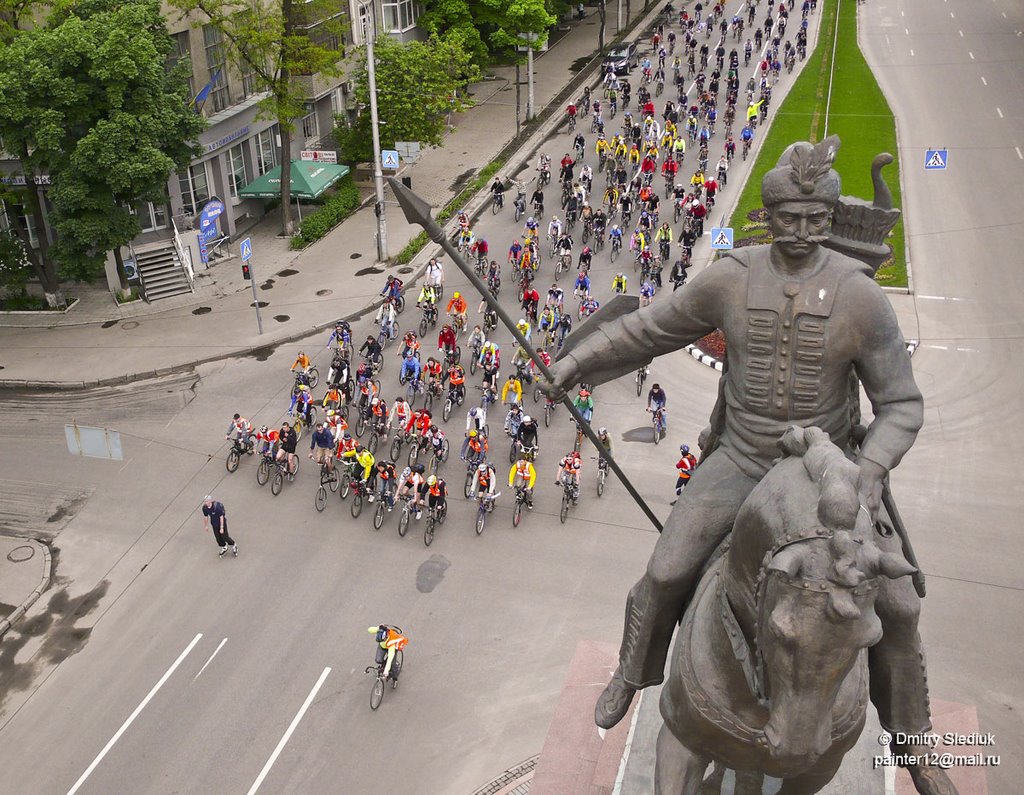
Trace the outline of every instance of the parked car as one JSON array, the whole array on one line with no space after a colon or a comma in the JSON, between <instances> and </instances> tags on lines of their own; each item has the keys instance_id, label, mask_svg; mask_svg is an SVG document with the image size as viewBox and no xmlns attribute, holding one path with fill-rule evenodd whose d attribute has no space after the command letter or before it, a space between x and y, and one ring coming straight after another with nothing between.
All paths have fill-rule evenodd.
<instances>
[{"instance_id":1,"label":"parked car","mask_svg":"<svg viewBox=\"0 0 1024 795\"><path fill-rule=\"evenodd\" d=\"M603 61L603 72L606 73L610 65L614 70L616 75L628 75L631 69L636 67L639 62L638 45L634 42L627 42L618 46L607 54Z\"/></svg>"}]
</instances>

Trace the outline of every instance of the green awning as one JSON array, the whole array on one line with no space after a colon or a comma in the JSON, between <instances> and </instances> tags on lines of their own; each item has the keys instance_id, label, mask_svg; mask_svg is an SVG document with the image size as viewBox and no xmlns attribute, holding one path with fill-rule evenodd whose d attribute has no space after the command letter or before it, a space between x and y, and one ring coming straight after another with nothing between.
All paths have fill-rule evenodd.
<instances>
[{"instance_id":1,"label":"green awning","mask_svg":"<svg viewBox=\"0 0 1024 795\"><path fill-rule=\"evenodd\" d=\"M305 161L292 161L290 171L290 185L292 197L314 199L318 197L327 189L350 171L347 166L335 164ZM251 182L239 191L240 196L247 198L258 198L271 199L280 197L281 185L281 166L277 166Z\"/></svg>"}]
</instances>

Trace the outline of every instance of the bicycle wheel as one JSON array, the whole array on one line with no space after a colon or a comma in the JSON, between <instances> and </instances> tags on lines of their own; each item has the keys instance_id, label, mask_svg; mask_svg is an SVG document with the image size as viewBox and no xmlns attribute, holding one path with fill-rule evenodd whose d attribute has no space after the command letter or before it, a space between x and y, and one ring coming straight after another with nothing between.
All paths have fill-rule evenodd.
<instances>
[{"instance_id":1,"label":"bicycle wheel","mask_svg":"<svg viewBox=\"0 0 1024 795\"><path fill-rule=\"evenodd\" d=\"M271 491L274 496L278 495L282 489L284 478L283 473L278 469L274 475L271 484Z\"/></svg>"},{"instance_id":2,"label":"bicycle wheel","mask_svg":"<svg viewBox=\"0 0 1024 795\"><path fill-rule=\"evenodd\" d=\"M639 398L642 395L643 385L643 378L640 372L638 372L635 377L636 385L636 393Z\"/></svg>"},{"instance_id":3,"label":"bicycle wheel","mask_svg":"<svg viewBox=\"0 0 1024 795\"><path fill-rule=\"evenodd\" d=\"M450 453L450 444L448 439L444 439L442 443L441 448L440 463L444 463L448 460Z\"/></svg>"},{"instance_id":4,"label":"bicycle wheel","mask_svg":"<svg viewBox=\"0 0 1024 795\"><path fill-rule=\"evenodd\" d=\"M351 514L353 518L358 518L361 512L363 505L363 497L360 491L353 494L353 501L351 507Z\"/></svg>"},{"instance_id":5,"label":"bicycle wheel","mask_svg":"<svg viewBox=\"0 0 1024 795\"><path fill-rule=\"evenodd\" d=\"M428 547L431 545L434 538L434 517L429 515L424 533L424 544Z\"/></svg>"},{"instance_id":6,"label":"bicycle wheel","mask_svg":"<svg viewBox=\"0 0 1024 795\"><path fill-rule=\"evenodd\" d=\"M229 473L235 472L239 466L240 458L238 451L234 448L228 452L226 463L226 468Z\"/></svg>"},{"instance_id":7,"label":"bicycle wheel","mask_svg":"<svg viewBox=\"0 0 1024 795\"><path fill-rule=\"evenodd\" d=\"M296 418L293 424L293 429L295 432L297 441L301 439L305 424L301 418Z\"/></svg>"},{"instance_id":8,"label":"bicycle wheel","mask_svg":"<svg viewBox=\"0 0 1024 795\"><path fill-rule=\"evenodd\" d=\"M521 520L522 506L521 502L517 501L514 509L513 516L513 526L518 527Z\"/></svg>"},{"instance_id":9,"label":"bicycle wheel","mask_svg":"<svg viewBox=\"0 0 1024 795\"><path fill-rule=\"evenodd\" d=\"M419 440L415 440L412 444L407 458L407 462L410 467L414 465L417 462L420 450L419 444Z\"/></svg>"},{"instance_id":10,"label":"bicycle wheel","mask_svg":"<svg viewBox=\"0 0 1024 795\"><path fill-rule=\"evenodd\" d=\"M406 303L403 295L399 295L395 301L395 305L396 311L400 314L404 311Z\"/></svg>"},{"instance_id":11,"label":"bicycle wheel","mask_svg":"<svg viewBox=\"0 0 1024 795\"><path fill-rule=\"evenodd\" d=\"M464 487L464 495L466 499L470 499L472 494L472 487L474 474L475 470L470 468L467 472Z\"/></svg>"},{"instance_id":12,"label":"bicycle wheel","mask_svg":"<svg viewBox=\"0 0 1024 795\"><path fill-rule=\"evenodd\" d=\"M400 435L396 435L393 440L390 448L391 458L392 461L397 460L401 450L402 441Z\"/></svg>"},{"instance_id":13,"label":"bicycle wheel","mask_svg":"<svg viewBox=\"0 0 1024 795\"><path fill-rule=\"evenodd\" d=\"M543 393L539 385L534 388L533 397L535 404L539 403L542 394Z\"/></svg>"},{"instance_id":14,"label":"bicycle wheel","mask_svg":"<svg viewBox=\"0 0 1024 795\"><path fill-rule=\"evenodd\" d=\"M315 388L318 384L319 380L319 370L314 366L309 369L310 387L311 389Z\"/></svg>"},{"instance_id":15,"label":"bicycle wheel","mask_svg":"<svg viewBox=\"0 0 1024 795\"><path fill-rule=\"evenodd\" d=\"M560 522L564 524L567 518L569 507L569 498L568 493L563 488L563 494L561 504L560 512L559 514Z\"/></svg>"},{"instance_id":16,"label":"bicycle wheel","mask_svg":"<svg viewBox=\"0 0 1024 795\"><path fill-rule=\"evenodd\" d=\"M544 410L544 417L545 427L549 427L550 425L551 412L551 408L550 404L546 404Z\"/></svg>"},{"instance_id":17,"label":"bicycle wheel","mask_svg":"<svg viewBox=\"0 0 1024 795\"><path fill-rule=\"evenodd\" d=\"M422 317L420 321L418 329L419 329L419 336L421 337L425 336L428 330L429 326L426 317Z\"/></svg>"},{"instance_id":18,"label":"bicycle wheel","mask_svg":"<svg viewBox=\"0 0 1024 795\"><path fill-rule=\"evenodd\" d=\"M398 528L399 537L404 537L407 532L410 519L410 510L407 503L402 511L399 521Z\"/></svg>"},{"instance_id":19,"label":"bicycle wheel","mask_svg":"<svg viewBox=\"0 0 1024 795\"><path fill-rule=\"evenodd\" d=\"M339 491L339 495L342 500L346 499L351 489L350 476L347 470L342 476Z\"/></svg>"},{"instance_id":20,"label":"bicycle wheel","mask_svg":"<svg viewBox=\"0 0 1024 795\"><path fill-rule=\"evenodd\" d=\"M660 443L661 435L661 430L659 424L656 419L653 426L653 430L654 442L656 446Z\"/></svg>"},{"instance_id":21,"label":"bicycle wheel","mask_svg":"<svg viewBox=\"0 0 1024 795\"><path fill-rule=\"evenodd\" d=\"M600 498L603 494L606 476L603 470L598 474L597 483L597 494Z\"/></svg>"},{"instance_id":22,"label":"bicycle wheel","mask_svg":"<svg viewBox=\"0 0 1024 795\"><path fill-rule=\"evenodd\" d=\"M371 453L376 453L378 445L379 434L376 432L372 432L369 439L367 443L367 447Z\"/></svg>"},{"instance_id":23,"label":"bicycle wheel","mask_svg":"<svg viewBox=\"0 0 1024 795\"><path fill-rule=\"evenodd\" d=\"M478 511L475 528L477 535L481 535L483 531L486 519L486 512L481 506Z\"/></svg>"},{"instance_id":24,"label":"bicycle wheel","mask_svg":"<svg viewBox=\"0 0 1024 795\"><path fill-rule=\"evenodd\" d=\"M256 477L257 483L262 486L266 484L270 476L270 463L264 458L257 467Z\"/></svg>"},{"instance_id":25,"label":"bicycle wheel","mask_svg":"<svg viewBox=\"0 0 1024 795\"><path fill-rule=\"evenodd\" d=\"M337 473L332 471L330 478L328 482L328 486L331 492L336 492L339 486Z\"/></svg>"},{"instance_id":26,"label":"bicycle wheel","mask_svg":"<svg viewBox=\"0 0 1024 795\"><path fill-rule=\"evenodd\" d=\"M361 409L358 414L355 426L356 435L361 438L366 428L366 419Z\"/></svg>"},{"instance_id":27,"label":"bicycle wheel","mask_svg":"<svg viewBox=\"0 0 1024 795\"><path fill-rule=\"evenodd\" d=\"M516 445L514 441L510 446L509 457L509 463L515 463L516 459Z\"/></svg>"},{"instance_id":28,"label":"bicycle wheel","mask_svg":"<svg viewBox=\"0 0 1024 795\"><path fill-rule=\"evenodd\" d=\"M404 660L404 652L400 649L396 651L396 655L392 664L391 674L392 688L395 689L397 688L399 674L400 674Z\"/></svg>"},{"instance_id":29,"label":"bicycle wheel","mask_svg":"<svg viewBox=\"0 0 1024 795\"><path fill-rule=\"evenodd\" d=\"M386 509L385 502L385 498L381 497L376 507L373 522L373 526L375 530L380 530L382 525Z\"/></svg>"},{"instance_id":30,"label":"bicycle wheel","mask_svg":"<svg viewBox=\"0 0 1024 795\"><path fill-rule=\"evenodd\" d=\"M316 493L315 500L315 507L318 512L321 512L325 509L327 501L327 489L322 485L320 485Z\"/></svg>"},{"instance_id":31,"label":"bicycle wheel","mask_svg":"<svg viewBox=\"0 0 1024 795\"><path fill-rule=\"evenodd\" d=\"M445 404L442 411L443 421L447 422L450 418L452 410L452 402L450 398L445 401Z\"/></svg>"},{"instance_id":32,"label":"bicycle wheel","mask_svg":"<svg viewBox=\"0 0 1024 795\"><path fill-rule=\"evenodd\" d=\"M370 704L372 710L376 710L380 705L382 701L384 692L384 679L379 675L375 680L371 691Z\"/></svg>"}]
</instances>

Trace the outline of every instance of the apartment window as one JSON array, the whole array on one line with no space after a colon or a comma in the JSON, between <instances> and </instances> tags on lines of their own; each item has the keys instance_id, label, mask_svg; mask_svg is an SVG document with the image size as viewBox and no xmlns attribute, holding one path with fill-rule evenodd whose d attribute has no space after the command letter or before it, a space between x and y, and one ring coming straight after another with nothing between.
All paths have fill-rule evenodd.
<instances>
[{"instance_id":1,"label":"apartment window","mask_svg":"<svg viewBox=\"0 0 1024 795\"><path fill-rule=\"evenodd\" d=\"M195 215L210 197L208 172L206 161L189 166L187 170L179 173L179 184L182 196L184 212L189 215Z\"/></svg>"},{"instance_id":2,"label":"apartment window","mask_svg":"<svg viewBox=\"0 0 1024 795\"><path fill-rule=\"evenodd\" d=\"M277 165L277 148L275 140L275 134L277 125L260 133L256 136L257 152L257 167L258 175L261 175L269 171Z\"/></svg>"},{"instance_id":3,"label":"apartment window","mask_svg":"<svg viewBox=\"0 0 1024 795\"><path fill-rule=\"evenodd\" d=\"M303 117L302 124L303 134L306 141L319 137L319 126L315 106L310 104L306 106L307 114Z\"/></svg>"},{"instance_id":4,"label":"apartment window","mask_svg":"<svg viewBox=\"0 0 1024 795\"><path fill-rule=\"evenodd\" d=\"M204 25L203 30L205 52L210 78L214 82L208 98L211 109L215 113L224 109L229 105L228 80L226 65L226 51L221 32L212 25Z\"/></svg>"},{"instance_id":5,"label":"apartment window","mask_svg":"<svg viewBox=\"0 0 1024 795\"><path fill-rule=\"evenodd\" d=\"M155 204L151 202L139 202L130 208L132 213L138 217L141 227L142 232L150 232L167 228L166 207L162 204Z\"/></svg>"},{"instance_id":6,"label":"apartment window","mask_svg":"<svg viewBox=\"0 0 1024 795\"><path fill-rule=\"evenodd\" d=\"M6 230L17 239L18 235L13 226L16 210L10 208L0 199L0 227ZM29 241L32 248L35 249L39 247L39 241L36 229L34 217L30 213L22 214L18 213L16 216L27 230Z\"/></svg>"},{"instance_id":7,"label":"apartment window","mask_svg":"<svg viewBox=\"0 0 1024 795\"><path fill-rule=\"evenodd\" d=\"M261 83L258 75L247 63L243 62L240 65L240 69L242 81L242 91L243 97L248 97L261 92Z\"/></svg>"},{"instance_id":8,"label":"apartment window","mask_svg":"<svg viewBox=\"0 0 1024 795\"><path fill-rule=\"evenodd\" d=\"M386 32L403 32L413 27L416 22L415 4L413 0L386 0L381 4L383 19L383 27Z\"/></svg>"},{"instance_id":9,"label":"apartment window","mask_svg":"<svg viewBox=\"0 0 1024 795\"><path fill-rule=\"evenodd\" d=\"M239 192L249 181L245 164L244 149L245 144L240 144L230 148L228 153L229 187L230 196L234 199L239 199Z\"/></svg>"},{"instance_id":10,"label":"apartment window","mask_svg":"<svg viewBox=\"0 0 1024 795\"><path fill-rule=\"evenodd\" d=\"M191 70L191 56L189 36L189 31L183 31L172 35L173 46L168 58L168 68L172 69L182 60L189 60ZM189 79L190 99L196 95L194 73L190 72Z\"/></svg>"}]
</instances>

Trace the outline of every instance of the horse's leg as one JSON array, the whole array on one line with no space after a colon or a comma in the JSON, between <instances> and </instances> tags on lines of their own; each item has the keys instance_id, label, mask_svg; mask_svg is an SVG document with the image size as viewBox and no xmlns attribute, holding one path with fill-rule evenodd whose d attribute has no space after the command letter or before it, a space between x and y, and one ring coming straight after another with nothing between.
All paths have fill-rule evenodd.
<instances>
[{"instance_id":1,"label":"horse's leg","mask_svg":"<svg viewBox=\"0 0 1024 795\"><path fill-rule=\"evenodd\" d=\"M723 782L726 771L726 767L722 763L715 761L712 766L711 772L707 774L703 781L702 786L700 791L701 795L719 795Z\"/></svg>"},{"instance_id":2,"label":"horse's leg","mask_svg":"<svg viewBox=\"0 0 1024 795\"><path fill-rule=\"evenodd\" d=\"M699 791L704 771L707 767L708 760L694 754L679 741L667 726L663 725L658 736L655 773L655 795L696 795Z\"/></svg>"},{"instance_id":3,"label":"horse's leg","mask_svg":"<svg viewBox=\"0 0 1024 795\"><path fill-rule=\"evenodd\" d=\"M763 791L764 777L763 773L752 771L736 771L736 778L735 795L761 795Z\"/></svg>"},{"instance_id":4,"label":"horse's leg","mask_svg":"<svg viewBox=\"0 0 1024 795\"><path fill-rule=\"evenodd\" d=\"M838 766L823 770L818 770L793 778L785 779L777 795L813 795L821 790L833 779L839 768Z\"/></svg>"}]
</instances>

